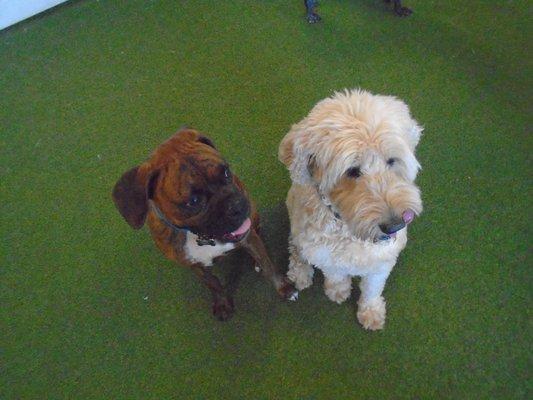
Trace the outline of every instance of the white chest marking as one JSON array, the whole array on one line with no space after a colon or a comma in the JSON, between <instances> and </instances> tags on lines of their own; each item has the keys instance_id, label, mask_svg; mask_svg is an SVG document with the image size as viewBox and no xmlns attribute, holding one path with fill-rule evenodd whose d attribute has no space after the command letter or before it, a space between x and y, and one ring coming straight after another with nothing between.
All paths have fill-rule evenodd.
<instances>
[{"instance_id":1,"label":"white chest marking","mask_svg":"<svg viewBox=\"0 0 533 400\"><path fill-rule=\"evenodd\" d=\"M206 266L211 266L213 262L213 259L235 248L235 243L222 243L217 240L215 246L205 245L200 247L197 243L197 235L187 231L186 242L184 248L187 259L195 263L200 263Z\"/></svg>"}]
</instances>

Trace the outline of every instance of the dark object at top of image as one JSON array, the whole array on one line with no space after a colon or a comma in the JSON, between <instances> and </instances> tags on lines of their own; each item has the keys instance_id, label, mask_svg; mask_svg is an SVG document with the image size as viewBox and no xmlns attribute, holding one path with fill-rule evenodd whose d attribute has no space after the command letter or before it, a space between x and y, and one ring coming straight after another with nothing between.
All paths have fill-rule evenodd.
<instances>
[{"instance_id":1,"label":"dark object at top of image","mask_svg":"<svg viewBox=\"0 0 533 400\"><path fill-rule=\"evenodd\" d=\"M306 8L306 17L308 22L312 24L318 22L322 19L315 11L318 1L316 0L303 0ZM397 16L404 17L408 16L412 14L412 10L406 7L402 6L401 0L383 0L387 3L393 3L393 11Z\"/></svg>"}]
</instances>

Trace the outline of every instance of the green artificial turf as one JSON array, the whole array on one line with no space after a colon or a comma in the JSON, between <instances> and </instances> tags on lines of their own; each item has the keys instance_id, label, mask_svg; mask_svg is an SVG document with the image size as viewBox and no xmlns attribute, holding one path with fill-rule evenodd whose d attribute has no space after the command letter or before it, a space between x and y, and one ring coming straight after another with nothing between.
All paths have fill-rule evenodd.
<instances>
[{"instance_id":1,"label":"green artificial turf","mask_svg":"<svg viewBox=\"0 0 533 400\"><path fill-rule=\"evenodd\" d=\"M532 398L532 285L529 250L531 234L531 43L531 4L527 1L471 1L404 0L415 12L409 19L396 18L380 0L324 0L320 7L323 23L307 25L301 0L153 1L74 1L0 33L1 340L0 399L453 399ZM404 98L425 130L417 153L423 168L419 178L426 211L410 229L410 241L387 284L388 317L384 332L365 332L355 321L355 298L339 306L325 298L320 279L293 304L282 303L268 284L250 269L243 277L235 299L238 313L225 324L211 318L209 293L188 270L171 264L156 250L146 230L132 231L115 210L109 192L122 171L142 161L156 145L187 123L209 134L244 181L264 216L266 243L274 259L285 268L288 223L283 203L289 184L288 173L276 159L278 143L286 132L319 100L344 87L359 87Z\"/></svg>"}]
</instances>

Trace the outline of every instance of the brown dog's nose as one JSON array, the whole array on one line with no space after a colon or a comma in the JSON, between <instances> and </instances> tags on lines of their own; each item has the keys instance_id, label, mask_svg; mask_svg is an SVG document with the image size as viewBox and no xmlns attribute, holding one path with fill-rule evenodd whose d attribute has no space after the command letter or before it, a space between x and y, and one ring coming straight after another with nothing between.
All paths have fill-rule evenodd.
<instances>
[{"instance_id":1,"label":"brown dog's nose","mask_svg":"<svg viewBox=\"0 0 533 400\"><path fill-rule=\"evenodd\" d=\"M402 218L393 218L393 219L385 223L379 225L380 228L382 232L388 235L390 235L404 228L406 225Z\"/></svg>"},{"instance_id":2,"label":"brown dog's nose","mask_svg":"<svg viewBox=\"0 0 533 400\"><path fill-rule=\"evenodd\" d=\"M245 197L241 196L236 196L228 203L227 216L230 218L235 218L244 217L248 212L248 202Z\"/></svg>"}]
</instances>

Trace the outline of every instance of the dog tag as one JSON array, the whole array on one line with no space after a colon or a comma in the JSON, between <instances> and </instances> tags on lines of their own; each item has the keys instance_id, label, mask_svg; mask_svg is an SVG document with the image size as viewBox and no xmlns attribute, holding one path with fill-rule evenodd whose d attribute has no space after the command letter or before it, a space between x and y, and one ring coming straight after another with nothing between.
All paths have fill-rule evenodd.
<instances>
[{"instance_id":1,"label":"dog tag","mask_svg":"<svg viewBox=\"0 0 533 400\"><path fill-rule=\"evenodd\" d=\"M197 242L198 246L203 246L207 245L211 246L215 246L216 244L214 239L202 238L197 238Z\"/></svg>"}]
</instances>

